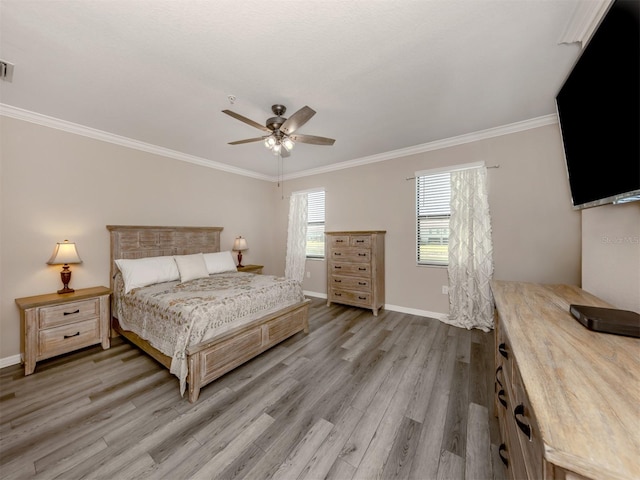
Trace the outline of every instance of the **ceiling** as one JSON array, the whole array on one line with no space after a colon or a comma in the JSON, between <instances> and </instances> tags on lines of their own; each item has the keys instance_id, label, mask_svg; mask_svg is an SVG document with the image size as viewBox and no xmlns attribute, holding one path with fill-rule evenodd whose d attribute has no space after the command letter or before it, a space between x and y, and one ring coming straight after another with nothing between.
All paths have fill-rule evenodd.
<instances>
[{"instance_id":1,"label":"ceiling","mask_svg":"<svg viewBox=\"0 0 640 480\"><path fill-rule=\"evenodd\" d=\"M287 107L285 118L307 104L318 113L296 132L337 139L334 146L298 144L282 165L285 176L297 176L322 171L443 140L555 114L554 97L579 54L579 45L559 43L579 4L593 0L271 0L56 0L0 0L0 58L15 65L11 82L0 81L0 103L6 108L86 134L183 159L273 181L278 176L278 160L260 142L231 146L229 142L263 135L261 131L220 112L226 108L262 124L272 115L271 105L279 103Z\"/></svg>"}]
</instances>

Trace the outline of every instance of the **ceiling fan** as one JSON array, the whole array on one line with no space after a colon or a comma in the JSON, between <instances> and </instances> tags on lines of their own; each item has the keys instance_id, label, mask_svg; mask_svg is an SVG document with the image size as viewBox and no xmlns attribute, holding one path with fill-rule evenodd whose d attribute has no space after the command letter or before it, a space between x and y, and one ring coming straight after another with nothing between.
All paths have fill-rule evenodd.
<instances>
[{"instance_id":1,"label":"ceiling fan","mask_svg":"<svg viewBox=\"0 0 640 480\"><path fill-rule=\"evenodd\" d=\"M247 124L266 132L268 135L231 142L228 144L235 145L260 141L263 141L266 147L270 149L274 155L279 155L283 157L290 157L290 152L296 142L317 145L333 145L335 140L330 138L310 135L298 134L293 133L310 120L316 112L308 106L304 106L287 119L282 116L286 111L286 106L277 104L272 106L272 111L276 116L267 119L265 126L227 109L222 112Z\"/></svg>"}]
</instances>

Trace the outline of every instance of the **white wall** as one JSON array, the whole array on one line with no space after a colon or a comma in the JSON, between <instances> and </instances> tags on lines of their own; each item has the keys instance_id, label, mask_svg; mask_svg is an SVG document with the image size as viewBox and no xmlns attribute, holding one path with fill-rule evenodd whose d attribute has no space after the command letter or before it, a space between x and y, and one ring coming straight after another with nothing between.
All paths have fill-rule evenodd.
<instances>
[{"instance_id":1,"label":"white wall","mask_svg":"<svg viewBox=\"0 0 640 480\"><path fill-rule=\"evenodd\" d=\"M0 116L1 138L0 322L0 360L18 355L21 350L19 314L15 298L54 292L62 287L59 272L62 267L46 265L56 243L65 239L76 242L82 264L71 266L72 276L70 287L75 289L100 285L109 286L109 237L106 224L119 224L205 226L222 226L221 249L230 250L236 235L247 237L249 248L243 255L243 263L262 263L266 274L282 268L271 261L281 246L274 244L270 235L263 235L273 226L274 210L272 199L275 186L271 183L187 163L17 120Z\"/></svg>"},{"instance_id":2,"label":"white wall","mask_svg":"<svg viewBox=\"0 0 640 480\"><path fill-rule=\"evenodd\" d=\"M617 205L606 205L582 210L582 283L584 289L620 309L634 311L640 313L640 202Z\"/></svg>"},{"instance_id":3,"label":"white wall","mask_svg":"<svg viewBox=\"0 0 640 480\"><path fill-rule=\"evenodd\" d=\"M449 313L448 296L441 294L441 287L448 284L447 268L417 266L415 259L416 243L415 182L405 180L419 170L482 161L488 166L498 164L500 168L488 170L489 191L494 247L495 279L579 285L581 248L580 213L572 209L566 176L558 126L550 125L526 131L377 163L291 180L285 182L285 198L290 192L316 187L326 187L326 230L386 230L386 304L420 312ZM324 261L309 260L306 268L312 277L304 280L304 290L326 294L326 265ZM278 232L286 232L288 201L278 192L276 196ZM275 243L285 244L286 237L284 233Z\"/></svg>"},{"instance_id":4,"label":"white wall","mask_svg":"<svg viewBox=\"0 0 640 480\"><path fill-rule=\"evenodd\" d=\"M314 187L326 187L326 230L377 229L386 230L386 304L417 313L448 313L448 296L441 294L441 286L448 284L446 268L415 266L415 182L407 180L415 171L482 160L488 165L500 164L500 169L489 169L489 191L495 253L495 278L536 282L581 284L581 213L571 209L558 128L553 125L372 164L285 181L283 193L276 184L206 168L1 116L2 124L0 262L0 359L15 358L20 352L19 314L14 298L53 292L61 287L59 268L45 265L56 242L66 238L76 242L84 264L73 266L72 289L109 284L109 238L105 225L114 224L222 226L222 249L230 249L235 236L242 234L250 244L242 262L265 264L265 273L284 274L289 192ZM304 289L309 292L326 293L325 261L308 261Z\"/></svg>"}]
</instances>

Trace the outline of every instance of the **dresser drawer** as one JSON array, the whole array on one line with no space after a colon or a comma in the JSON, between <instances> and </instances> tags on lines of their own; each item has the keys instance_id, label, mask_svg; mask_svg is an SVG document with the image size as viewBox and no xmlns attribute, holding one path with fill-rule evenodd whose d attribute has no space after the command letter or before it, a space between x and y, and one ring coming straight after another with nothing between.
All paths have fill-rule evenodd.
<instances>
[{"instance_id":1,"label":"dresser drawer","mask_svg":"<svg viewBox=\"0 0 640 480\"><path fill-rule=\"evenodd\" d=\"M333 289L330 294L330 300L338 303L343 302L347 302L350 304L368 306L371 302L371 294L363 292L353 292L345 290L339 289Z\"/></svg>"},{"instance_id":2,"label":"dresser drawer","mask_svg":"<svg viewBox=\"0 0 640 480\"><path fill-rule=\"evenodd\" d=\"M87 346L92 345L101 341L100 332L99 317L95 318L39 331L38 337L39 358L46 358Z\"/></svg>"},{"instance_id":3,"label":"dresser drawer","mask_svg":"<svg viewBox=\"0 0 640 480\"><path fill-rule=\"evenodd\" d=\"M333 236L329 236L329 243L330 247L334 248L338 248L347 247L350 245L350 236L348 235L331 235Z\"/></svg>"},{"instance_id":4,"label":"dresser drawer","mask_svg":"<svg viewBox=\"0 0 640 480\"><path fill-rule=\"evenodd\" d=\"M329 266L330 274L356 276L364 278L371 278L371 266L368 264L352 264L346 263L330 262Z\"/></svg>"},{"instance_id":5,"label":"dresser drawer","mask_svg":"<svg viewBox=\"0 0 640 480\"><path fill-rule=\"evenodd\" d=\"M367 249L352 248L350 247L348 248L340 249L336 249L331 251L331 259L338 261L344 262L363 263L370 263L371 257L371 251Z\"/></svg>"},{"instance_id":6,"label":"dresser drawer","mask_svg":"<svg viewBox=\"0 0 640 480\"><path fill-rule=\"evenodd\" d=\"M371 235L353 235L349 237L350 239L349 243L351 247L370 248L371 246Z\"/></svg>"},{"instance_id":7,"label":"dresser drawer","mask_svg":"<svg viewBox=\"0 0 640 480\"><path fill-rule=\"evenodd\" d=\"M361 292L371 292L371 281L367 278L360 278L356 277L342 276L332 275L330 279L330 283L333 288L338 289L342 289L355 290Z\"/></svg>"},{"instance_id":8,"label":"dresser drawer","mask_svg":"<svg viewBox=\"0 0 640 480\"><path fill-rule=\"evenodd\" d=\"M99 298L92 298L90 299L51 306L43 307L39 308L39 326L41 329L64 325L81 321L99 316L100 310Z\"/></svg>"}]
</instances>

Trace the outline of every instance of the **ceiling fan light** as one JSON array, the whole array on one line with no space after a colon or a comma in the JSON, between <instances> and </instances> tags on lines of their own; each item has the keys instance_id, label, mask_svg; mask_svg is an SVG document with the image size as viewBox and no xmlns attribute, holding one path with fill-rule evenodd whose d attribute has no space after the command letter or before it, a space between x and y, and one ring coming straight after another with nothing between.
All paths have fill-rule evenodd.
<instances>
[{"instance_id":1,"label":"ceiling fan light","mask_svg":"<svg viewBox=\"0 0 640 480\"><path fill-rule=\"evenodd\" d=\"M268 148L273 148L276 143L276 141L273 136L270 136L265 139L265 146Z\"/></svg>"},{"instance_id":2,"label":"ceiling fan light","mask_svg":"<svg viewBox=\"0 0 640 480\"><path fill-rule=\"evenodd\" d=\"M295 143L288 137L283 140L282 144L286 150L290 152L293 148L295 144Z\"/></svg>"},{"instance_id":3,"label":"ceiling fan light","mask_svg":"<svg viewBox=\"0 0 640 480\"><path fill-rule=\"evenodd\" d=\"M273 150L274 155L278 155L280 153L281 149L281 145L278 143L272 147L272 152Z\"/></svg>"}]
</instances>

